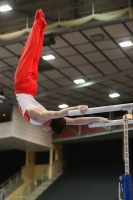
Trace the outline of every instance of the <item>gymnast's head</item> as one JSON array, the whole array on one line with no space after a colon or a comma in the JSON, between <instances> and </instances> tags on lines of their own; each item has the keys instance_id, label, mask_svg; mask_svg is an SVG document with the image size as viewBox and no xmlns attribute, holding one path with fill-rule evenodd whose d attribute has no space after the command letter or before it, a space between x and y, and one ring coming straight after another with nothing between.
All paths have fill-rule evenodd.
<instances>
[{"instance_id":1,"label":"gymnast's head","mask_svg":"<svg viewBox=\"0 0 133 200\"><path fill-rule=\"evenodd\" d=\"M52 119L44 123L43 124L43 128L47 133L55 135L58 135L62 132L66 125L66 119L62 118L58 118L56 119Z\"/></svg>"}]
</instances>

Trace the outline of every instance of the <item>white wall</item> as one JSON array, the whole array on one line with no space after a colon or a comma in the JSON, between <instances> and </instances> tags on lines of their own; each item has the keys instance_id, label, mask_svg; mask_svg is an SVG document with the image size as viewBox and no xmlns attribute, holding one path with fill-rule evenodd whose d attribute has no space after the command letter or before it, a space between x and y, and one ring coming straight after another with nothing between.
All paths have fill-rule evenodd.
<instances>
[{"instance_id":1,"label":"white wall","mask_svg":"<svg viewBox=\"0 0 133 200\"><path fill-rule=\"evenodd\" d=\"M20 149L21 150L37 152L38 151L48 151L52 144L52 136L46 133L41 127L32 125L23 118L16 105L15 107L14 105L12 117L12 120L13 121L9 122L0 123L0 150Z\"/></svg>"},{"instance_id":2,"label":"white wall","mask_svg":"<svg viewBox=\"0 0 133 200\"><path fill-rule=\"evenodd\" d=\"M41 127L32 125L27 121L23 118L17 107L18 106L14 106L13 111L13 118L12 131L13 137L14 137L28 141L34 143L42 145L47 147L51 147L52 140L52 136L46 133Z\"/></svg>"},{"instance_id":3,"label":"white wall","mask_svg":"<svg viewBox=\"0 0 133 200\"><path fill-rule=\"evenodd\" d=\"M2 138L11 137L12 133L12 122L3 122L5 123L0 123L0 140Z\"/></svg>"}]
</instances>

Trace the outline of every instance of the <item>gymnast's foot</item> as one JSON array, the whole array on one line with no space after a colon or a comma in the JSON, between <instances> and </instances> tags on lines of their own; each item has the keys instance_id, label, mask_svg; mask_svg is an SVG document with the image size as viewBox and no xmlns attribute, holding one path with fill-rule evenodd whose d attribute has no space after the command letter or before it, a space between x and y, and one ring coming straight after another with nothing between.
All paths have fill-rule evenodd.
<instances>
[{"instance_id":1,"label":"gymnast's foot","mask_svg":"<svg viewBox=\"0 0 133 200\"><path fill-rule=\"evenodd\" d=\"M42 10L43 9L39 9L36 11L35 18L36 19L40 17L44 18L44 14Z\"/></svg>"},{"instance_id":2,"label":"gymnast's foot","mask_svg":"<svg viewBox=\"0 0 133 200\"><path fill-rule=\"evenodd\" d=\"M35 19L42 19L42 25L44 29L47 25L47 22L45 21L45 17L43 12L42 9L38 9L36 12L35 17Z\"/></svg>"}]
</instances>

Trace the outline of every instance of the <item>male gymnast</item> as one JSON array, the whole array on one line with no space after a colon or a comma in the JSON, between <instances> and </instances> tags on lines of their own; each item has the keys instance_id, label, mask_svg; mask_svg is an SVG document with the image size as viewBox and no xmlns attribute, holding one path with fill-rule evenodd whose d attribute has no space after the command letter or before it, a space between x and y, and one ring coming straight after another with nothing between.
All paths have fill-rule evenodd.
<instances>
[{"instance_id":1,"label":"male gymnast","mask_svg":"<svg viewBox=\"0 0 133 200\"><path fill-rule=\"evenodd\" d=\"M20 111L24 118L32 124L35 125L42 126L42 127L45 131L49 133L60 134L63 130L66 124L67 125L83 125L98 121L101 122L108 122L108 119L103 118L99 117L87 117L73 118L63 117L68 115L68 111L73 110L79 109L82 115L84 115L89 107L85 105L75 106L77 107L71 107L57 111L51 111L47 110L40 104L34 99L37 89L37 83L38 65L42 49L42 47L44 36L44 30L47 24L45 20L44 14L42 10L40 9L36 12L33 25L30 33L26 43L22 51L21 55L15 75L14 85L16 98L17 98L18 107Z\"/></svg>"}]
</instances>

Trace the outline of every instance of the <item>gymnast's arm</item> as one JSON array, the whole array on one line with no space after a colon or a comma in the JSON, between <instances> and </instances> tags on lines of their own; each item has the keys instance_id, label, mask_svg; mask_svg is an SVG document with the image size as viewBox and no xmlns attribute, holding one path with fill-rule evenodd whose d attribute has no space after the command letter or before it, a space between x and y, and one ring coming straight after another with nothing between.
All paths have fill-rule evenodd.
<instances>
[{"instance_id":1,"label":"gymnast's arm","mask_svg":"<svg viewBox=\"0 0 133 200\"><path fill-rule=\"evenodd\" d=\"M28 110L28 113L29 115L33 120L44 121L44 122L50 120L48 119L53 119L63 117L68 115L68 111L73 110L78 110L76 109L80 110L81 114L83 115L87 112L88 108L88 106L84 105L79 105L81 106L70 107L57 111L52 111L42 110L34 108Z\"/></svg>"},{"instance_id":2,"label":"gymnast's arm","mask_svg":"<svg viewBox=\"0 0 133 200\"><path fill-rule=\"evenodd\" d=\"M105 122L105 123L110 121L106 118L98 117L86 117L72 118L65 117L66 121L66 125L85 125L95 122Z\"/></svg>"}]
</instances>

